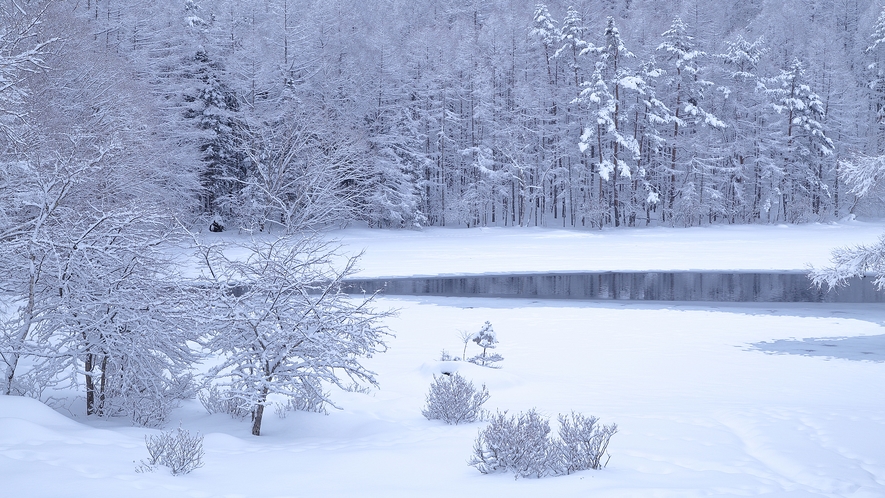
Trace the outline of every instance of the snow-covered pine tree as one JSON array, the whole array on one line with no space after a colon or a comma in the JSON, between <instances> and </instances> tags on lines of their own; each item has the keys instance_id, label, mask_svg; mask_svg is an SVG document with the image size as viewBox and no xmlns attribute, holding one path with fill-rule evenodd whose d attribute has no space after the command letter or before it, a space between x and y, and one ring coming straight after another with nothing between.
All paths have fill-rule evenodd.
<instances>
[{"instance_id":1,"label":"snow-covered pine tree","mask_svg":"<svg viewBox=\"0 0 885 498\"><path fill-rule=\"evenodd\" d=\"M496 335L490 322L486 321L480 330L473 335L471 340L483 349L482 353L466 360L479 365L489 367L498 368L495 364L503 360L502 355L495 353L489 353L488 350L495 349L498 343Z\"/></svg>"},{"instance_id":2,"label":"snow-covered pine tree","mask_svg":"<svg viewBox=\"0 0 885 498\"><path fill-rule=\"evenodd\" d=\"M870 36L870 43L865 50L865 68L866 82L873 118L875 122L874 127L873 145L871 154L885 154L885 5L883 5L873 28L873 32Z\"/></svg>"},{"instance_id":3,"label":"snow-covered pine tree","mask_svg":"<svg viewBox=\"0 0 885 498\"><path fill-rule=\"evenodd\" d=\"M591 44L586 38L588 31L579 11L573 7L569 7L558 32L559 47L554 54L564 74L558 79L559 93L563 102L563 111L558 128L562 137L560 148L556 152L559 163L564 165L561 175L567 179L561 201L563 217L563 226L579 224L579 219L594 218L593 210L598 208L588 194L599 179L594 176L590 170L587 157L574 148L574 142L579 138L585 127L586 114L579 100L583 85L593 67L592 59L588 55ZM570 214L566 221L565 213Z\"/></svg>"},{"instance_id":4,"label":"snow-covered pine tree","mask_svg":"<svg viewBox=\"0 0 885 498\"><path fill-rule=\"evenodd\" d=\"M806 80L804 64L796 58L787 69L781 70L780 74L764 81L771 107L781 118L778 132L780 141L776 156L783 164L783 172L780 178L780 211L776 219L794 223L810 219L819 215L821 198L827 189L826 180L832 176L829 170L835 164L828 160L833 153L834 143L827 135L821 121L825 113L824 103Z\"/></svg>"},{"instance_id":5,"label":"snow-covered pine tree","mask_svg":"<svg viewBox=\"0 0 885 498\"><path fill-rule=\"evenodd\" d=\"M609 191L605 193L601 182L598 196L607 199L608 212L597 222L599 226L610 224L617 227L622 225L625 211L624 203L632 198L632 177L635 163L640 155L639 143L627 127L629 116L627 102L636 102L629 99L628 94L633 92L644 93L645 82L627 64L628 59L635 57L625 46L613 19L609 16L604 33L604 46L590 47L584 51L597 57L595 72L577 100L587 106L590 116L580 139L579 146L582 153L595 152L596 166L600 177L611 185Z\"/></svg>"},{"instance_id":6,"label":"snow-covered pine tree","mask_svg":"<svg viewBox=\"0 0 885 498\"><path fill-rule=\"evenodd\" d=\"M664 74L657 66L654 57L642 63L638 72L644 84L642 92L635 92L633 96L634 124L634 137L639 144L640 153L637 164L637 173L634 178L633 198L632 202L633 210L627 220L632 227L636 222L636 218L641 216L644 209L645 225L652 224L652 211L663 212L662 203L669 180L669 157L665 155L668 127L674 119L673 112L656 96L655 81ZM666 219L660 214L661 222Z\"/></svg>"},{"instance_id":7,"label":"snow-covered pine tree","mask_svg":"<svg viewBox=\"0 0 885 498\"><path fill-rule=\"evenodd\" d=\"M664 72L656 92L657 96L666 102L673 113L671 125L672 130L666 148L670 155L669 178L667 185L665 217L673 223L688 226L699 224L708 213L705 203L712 195L708 192L714 185L708 176L710 135L702 132L701 127L725 128L725 123L707 110L705 99L713 83L703 78L701 61L707 54L696 48L693 37L688 34L688 28L681 18L675 16L669 29L662 34L664 40L657 48L665 62L660 65Z\"/></svg>"},{"instance_id":8,"label":"snow-covered pine tree","mask_svg":"<svg viewBox=\"0 0 885 498\"><path fill-rule=\"evenodd\" d=\"M419 185L419 174L424 163L420 140L413 132L414 102L410 101L407 89L401 88L392 80L396 77L389 67L392 57L382 48L378 59L377 102L365 118L367 125L367 153L376 159L371 162L360 216L371 226L382 228L415 228L425 225L426 219L420 210L421 196Z\"/></svg>"},{"instance_id":9,"label":"snow-covered pine tree","mask_svg":"<svg viewBox=\"0 0 885 498\"><path fill-rule=\"evenodd\" d=\"M556 23L545 4L536 5L531 28L529 34L540 42L545 60L545 67L547 72L548 82L552 84L554 81L554 70L551 59L554 55L556 50L556 45L559 37Z\"/></svg>"},{"instance_id":10,"label":"snow-covered pine tree","mask_svg":"<svg viewBox=\"0 0 885 498\"><path fill-rule=\"evenodd\" d=\"M765 188L764 178L768 177L773 164L767 152L771 138L763 132L764 107L766 100L764 95L756 91L760 78L758 73L761 62L768 50L762 37L750 42L739 35L734 41L727 42L725 52L718 57L725 90L721 114L730 125L721 132L723 137L723 165L729 173L723 181L724 213L730 223L752 222L761 219L764 212L763 207L770 194Z\"/></svg>"}]
</instances>

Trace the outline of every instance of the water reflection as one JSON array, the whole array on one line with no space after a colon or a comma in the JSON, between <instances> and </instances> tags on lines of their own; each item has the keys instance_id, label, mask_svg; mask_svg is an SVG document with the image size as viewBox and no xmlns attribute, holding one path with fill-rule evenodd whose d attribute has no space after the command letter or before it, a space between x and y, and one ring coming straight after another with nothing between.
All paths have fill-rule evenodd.
<instances>
[{"instance_id":1,"label":"water reflection","mask_svg":"<svg viewBox=\"0 0 885 498\"><path fill-rule=\"evenodd\" d=\"M387 295L427 295L457 297L503 297L608 300L692 301L725 302L782 302L876 303L885 301L885 293L877 291L869 278L855 278L845 287L830 291L815 288L805 272L724 272L673 271L669 272L600 272L501 274L362 279L353 279L345 282L345 292L374 292L378 290Z\"/></svg>"}]
</instances>

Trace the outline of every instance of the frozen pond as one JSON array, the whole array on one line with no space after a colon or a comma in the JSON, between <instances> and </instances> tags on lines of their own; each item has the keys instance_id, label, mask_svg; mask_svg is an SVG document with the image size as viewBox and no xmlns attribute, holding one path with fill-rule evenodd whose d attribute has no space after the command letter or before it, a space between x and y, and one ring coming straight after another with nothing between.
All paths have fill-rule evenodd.
<instances>
[{"instance_id":1,"label":"frozen pond","mask_svg":"<svg viewBox=\"0 0 885 498\"><path fill-rule=\"evenodd\" d=\"M885 362L885 335L876 335L872 336L822 338L788 339L761 342L753 345L758 350L775 354L791 354L861 361Z\"/></svg>"},{"instance_id":2,"label":"frozen pond","mask_svg":"<svg viewBox=\"0 0 885 498\"><path fill-rule=\"evenodd\" d=\"M607 271L600 272L527 273L421 277L352 279L348 281L347 292L372 292L379 290L386 295L426 295L460 297L508 297L603 300L697 301L724 302L821 302L844 303L885 303L885 293L877 292L870 278L854 279L845 287L831 291L815 288L804 271L762 272L736 271L632 271L626 272Z\"/></svg>"}]
</instances>

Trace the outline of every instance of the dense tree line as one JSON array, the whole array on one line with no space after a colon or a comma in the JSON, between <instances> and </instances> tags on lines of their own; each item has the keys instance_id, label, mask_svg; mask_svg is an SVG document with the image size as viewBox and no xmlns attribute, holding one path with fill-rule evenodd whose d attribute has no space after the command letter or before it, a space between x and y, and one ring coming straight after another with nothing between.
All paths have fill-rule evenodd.
<instances>
[{"instance_id":1,"label":"dense tree line","mask_svg":"<svg viewBox=\"0 0 885 498\"><path fill-rule=\"evenodd\" d=\"M265 0L175 1L88 0L4 4L2 95L5 162L34 161L35 149L58 155L73 143L114 142L114 163L160 181L164 205L187 219L217 217L223 224L261 230L275 223L293 231L305 226L362 221L377 227L529 225L580 227L800 222L840 218L858 209L854 186L842 170L885 153L884 21L881 5L873 0L721 1L584 0L533 5L507 0L471 0L439 2L382 2ZM77 138L50 144L48 136ZM123 166L121 156L136 160Z\"/></svg>"}]
</instances>

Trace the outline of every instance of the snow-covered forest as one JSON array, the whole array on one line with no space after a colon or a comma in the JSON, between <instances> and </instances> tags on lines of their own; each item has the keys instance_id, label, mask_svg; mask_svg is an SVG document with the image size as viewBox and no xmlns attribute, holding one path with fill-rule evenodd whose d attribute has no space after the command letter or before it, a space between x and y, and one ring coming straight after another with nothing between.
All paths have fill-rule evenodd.
<instances>
[{"instance_id":1,"label":"snow-covered forest","mask_svg":"<svg viewBox=\"0 0 885 498\"><path fill-rule=\"evenodd\" d=\"M885 10L874 0L722 1L586 0L535 5L505 0L433 2L296 2L292 0L220 1L3 1L0 37L0 91L4 188L18 192L52 192L51 186L88 184L105 202L169 213L187 221L213 219L226 226L259 229L278 223L290 229L358 221L377 227L450 226L547 226L551 227L690 226L722 223L792 223L838 219L852 213L877 212L877 202L858 203L858 194L867 194L885 148Z\"/></svg>"},{"instance_id":2,"label":"snow-covered forest","mask_svg":"<svg viewBox=\"0 0 885 498\"><path fill-rule=\"evenodd\" d=\"M668 270L808 271L818 286L833 286L876 273L878 290L885 290L885 237L879 238L885 205L885 0L552 0L545 4L510 0L0 0L0 489L19 495L151 496L169 491L200 495L357 495L448 496L454 488L520 496L721 494L882 495L883 486L883 312L878 304L761 304L620 303L484 298L406 298L341 292L350 277ZM537 472L501 461L493 440L515 441L540 454ZM521 483L480 475L558 476L555 484ZM468 400L466 418L434 405L431 399ZM466 464L479 422L492 422L476 441L470 469ZM432 378L439 392L420 407ZM164 466L183 479L152 471ZM176 464L173 452L193 451ZM535 428L533 441L519 424Z\"/></svg>"}]
</instances>

